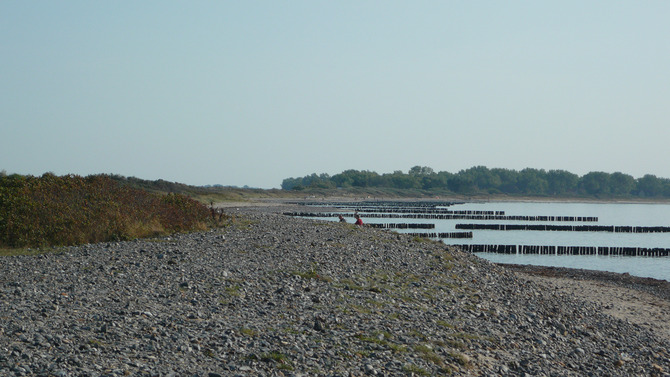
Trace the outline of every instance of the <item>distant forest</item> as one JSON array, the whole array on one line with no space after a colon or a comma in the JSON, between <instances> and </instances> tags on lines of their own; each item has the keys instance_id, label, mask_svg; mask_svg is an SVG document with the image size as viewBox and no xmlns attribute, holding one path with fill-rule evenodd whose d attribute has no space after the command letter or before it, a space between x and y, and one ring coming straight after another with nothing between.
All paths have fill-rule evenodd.
<instances>
[{"instance_id":1,"label":"distant forest","mask_svg":"<svg viewBox=\"0 0 670 377\"><path fill-rule=\"evenodd\" d=\"M452 173L443 171L435 172L429 167L415 166L406 173L399 171L391 173L381 174L371 171L348 170L332 176L325 174L313 174L300 178L290 178L284 179L281 186L283 190L300 190L350 188L382 188L444 192L463 195L494 195L499 194L517 196L621 198L670 198L670 179L657 177L649 174L637 179L627 174L621 173L591 172L582 176L563 170L550 170L526 168L520 171L500 168L489 169L483 166L478 166Z\"/></svg>"}]
</instances>

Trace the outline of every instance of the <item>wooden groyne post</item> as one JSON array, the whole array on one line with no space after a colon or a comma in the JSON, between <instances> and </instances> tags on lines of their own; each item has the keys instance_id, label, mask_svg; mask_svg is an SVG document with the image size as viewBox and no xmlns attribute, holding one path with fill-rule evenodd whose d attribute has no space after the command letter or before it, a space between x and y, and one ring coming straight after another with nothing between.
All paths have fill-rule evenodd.
<instances>
[{"instance_id":1,"label":"wooden groyne post","mask_svg":"<svg viewBox=\"0 0 670 377\"><path fill-rule=\"evenodd\" d=\"M632 247L606 247L584 246L563 246L529 245L493 245L471 244L466 244L462 245L454 245L465 251L473 253L484 252L504 254L516 254L520 255L527 254L552 255L589 255L612 256L656 257L666 257L670 256L670 248L654 248Z\"/></svg>"}]
</instances>

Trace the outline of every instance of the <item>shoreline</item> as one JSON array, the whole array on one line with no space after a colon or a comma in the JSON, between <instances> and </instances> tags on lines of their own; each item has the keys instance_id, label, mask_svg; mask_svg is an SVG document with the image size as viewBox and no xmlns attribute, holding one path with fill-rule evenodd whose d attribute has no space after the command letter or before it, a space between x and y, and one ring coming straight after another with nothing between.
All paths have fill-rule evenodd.
<instances>
[{"instance_id":1,"label":"shoreline","mask_svg":"<svg viewBox=\"0 0 670 377\"><path fill-rule=\"evenodd\" d=\"M298 197L287 197L265 198L249 199L258 201L262 203L265 201L291 201L291 202L323 200L328 201L383 201L387 200L392 201L432 201L439 200L461 202L541 202L549 203L554 202L579 203L602 203L639 204L670 204L670 198L605 198L573 197L544 197L522 196L485 196L487 195L477 196L441 195L417 197L391 196L381 196L360 194L344 195L313 195L309 194Z\"/></svg>"},{"instance_id":2,"label":"shoreline","mask_svg":"<svg viewBox=\"0 0 670 377\"><path fill-rule=\"evenodd\" d=\"M533 281L534 277L487 261L444 244L377 229L339 223L292 218L277 213L282 207L246 207L229 211L235 220L223 228L150 240L138 240L64 248L60 253L0 258L0 351L0 376L48 375L63 376L185 375L218 376L374 376L449 375L461 376L582 375L662 375L670 370L670 342L659 326L638 324L609 315L601 302L581 298L556 282ZM585 280L564 279L583 292Z\"/></svg>"},{"instance_id":3,"label":"shoreline","mask_svg":"<svg viewBox=\"0 0 670 377\"><path fill-rule=\"evenodd\" d=\"M646 328L650 331L657 333L665 339L670 341L670 282L665 280L607 271L574 268L530 265L495 263L496 265L514 272L522 276L527 277L547 290L556 290L568 292L576 298L587 301L599 307L602 312L617 318ZM594 203L594 201L581 201L577 203ZM542 201L526 200L530 202L548 202ZM625 204L638 204L633 202ZM645 202L651 204L660 204L656 203Z\"/></svg>"},{"instance_id":4,"label":"shoreline","mask_svg":"<svg viewBox=\"0 0 670 377\"><path fill-rule=\"evenodd\" d=\"M617 318L637 324L662 335L666 340L670 340L670 282L664 280L606 271L574 268L529 265L494 263L502 268L512 271L522 276L531 277L534 282L549 290L563 290L578 298L592 303L600 307L602 311ZM284 206L286 210L291 211L296 209L296 205L292 204L287 207L285 203L276 203L273 207L246 207L245 210L265 212L277 212L280 206Z\"/></svg>"},{"instance_id":5,"label":"shoreline","mask_svg":"<svg viewBox=\"0 0 670 377\"><path fill-rule=\"evenodd\" d=\"M573 297L593 303L599 307L602 312L617 318L645 328L657 334L665 339L670 341L670 282L651 278L643 278L630 275L603 271L538 266L501 264L501 266L508 268L549 290L560 291Z\"/></svg>"},{"instance_id":6,"label":"shoreline","mask_svg":"<svg viewBox=\"0 0 670 377\"><path fill-rule=\"evenodd\" d=\"M409 202L414 201L436 201L434 200L470 203L493 203L516 202L539 203L562 203L627 204L670 204L670 199L608 199L586 198L551 198L529 197L460 197L456 196L422 197L378 197L348 196L327 196L318 195L296 198L262 198L250 199L246 201L224 201L215 203L216 207L226 208L235 207L264 206L288 206L287 202L297 203L304 202L325 201L323 203L343 201L349 202L354 201L396 201L400 202L405 201Z\"/></svg>"},{"instance_id":7,"label":"shoreline","mask_svg":"<svg viewBox=\"0 0 670 377\"><path fill-rule=\"evenodd\" d=\"M550 278L567 278L577 280L597 281L625 288L635 289L649 293L661 299L670 301L670 282L665 280L646 277L635 276L627 273L619 273L607 271L583 269L560 267L546 266L496 263L499 265L521 273Z\"/></svg>"}]
</instances>

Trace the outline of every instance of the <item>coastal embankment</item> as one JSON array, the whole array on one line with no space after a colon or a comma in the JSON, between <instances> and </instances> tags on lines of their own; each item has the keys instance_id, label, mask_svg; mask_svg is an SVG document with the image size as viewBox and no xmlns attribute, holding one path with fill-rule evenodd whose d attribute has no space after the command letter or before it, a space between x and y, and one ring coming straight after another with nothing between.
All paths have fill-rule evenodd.
<instances>
[{"instance_id":1,"label":"coastal embankment","mask_svg":"<svg viewBox=\"0 0 670 377\"><path fill-rule=\"evenodd\" d=\"M507 376L594 376L667 375L670 370L670 343L667 334L650 322L638 323L607 312L608 299L601 301L565 289L555 277L533 274L494 264L440 243L383 230L332 222L316 221L282 216L282 206L238 206L225 209L234 218L228 226L206 232L176 235L155 239L70 247L35 256L0 257L0 375L7 376L349 376L498 375ZM667 304L667 297L652 296ZM572 283L584 282L571 276Z\"/></svg>"}]
</instances>

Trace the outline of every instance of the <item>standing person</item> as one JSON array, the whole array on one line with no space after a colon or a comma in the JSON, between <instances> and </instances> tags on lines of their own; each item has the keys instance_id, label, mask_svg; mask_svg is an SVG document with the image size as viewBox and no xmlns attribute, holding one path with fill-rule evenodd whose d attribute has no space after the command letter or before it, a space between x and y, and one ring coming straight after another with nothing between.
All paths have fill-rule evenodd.
<instances>
[{"instance_id":1,"label":"standing person","mask_svg":"<svg viewBox=\"0 0 670 377\"><path fill-rule=\"evenodd\" d=\"M346 222L345 218L341 215L339 215L339 222L344 223Z\"/></svg>"},{"instance_id":2,"label":"standing person","mask_svg":"<svg viewBox=\"0 0 670 377\"><path fill-rule=\"evenodd\" d=\"M362 220L358 214L355 214L354 216L356 219L355 225L357 225L362 226L363 224Z\"/></svg>"}]
</instances>

